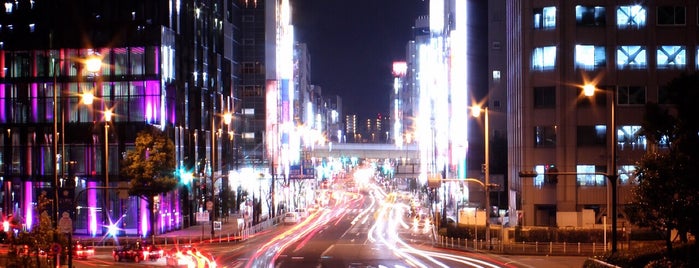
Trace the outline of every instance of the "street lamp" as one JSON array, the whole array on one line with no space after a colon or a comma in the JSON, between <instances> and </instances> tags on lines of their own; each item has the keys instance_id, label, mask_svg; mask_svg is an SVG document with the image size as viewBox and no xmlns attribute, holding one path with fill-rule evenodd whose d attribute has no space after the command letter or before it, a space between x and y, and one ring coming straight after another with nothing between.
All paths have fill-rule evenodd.
<instances>
[{"instance_id":1,"label":"street lamp","mask_svg":"<svg viewBox=\"0 0 699 268\"><path fill-rule=\"evenodd\" d=\"M110 208L111 210L109 195L109 154L108 149L109 145L108 134L109 125L113 114L111 110L109 109L104 111L104 117L105 139L105 196L106 212L107 218L105 219L111 227L111 217Z\"/></svg>"},{"instance_id":2,"label":"street lamp","mask_svg":"<svg viewBox=\"0 0 699 268\"><path fill-rule=\"evenodd\" d=\"M616 91L611 91L611 98L612 100L610 109L611 143L612 148L611 155L611 173L607 173L607 178L611 187L612 230L612 253L617 253L617 184L618 178L616 154L617 154L617 142L616 119ZM596 90L596 86L592 84L585 84L583 87L583 92L585 96L593 96ZM605 93L610 93L609 91L605 91Z\"/></svg>"},{"instance_id":3,"label":"street lamp","mask_svg":"<svg viewBox=\"0 0 699 268\"><path fill-rule=\"evenodd\" d=\"M490 236L490 203L490 194L489 169L490 165L489 164L489 114L488 107L481 108L481 105L471 106L471 112L474 117L479 117L482 112L484 115L484 134L485 158L484 171L485 183L484 188L486 197L485 201L486 211L486 220L485 224L486 230L486 240L489 245L489 247L492 251L492 240Z\"/></svg>"},{"instance_id":4,"label":"street lamp","mask_svg":"<svg viewBox=\"0 0 699 268\"><path fill-rule=\"evenodd\" d=\"M215 175L216 159L216 132L217 128L215 124L214 106L215 100L215 94L212 97L212 102L211 131L211 200L212 204L211 215L211 239L213 239L215 235L214 227L214 223L216 211L215 191L214 191L216 179ZM224 125L229 125L232 119L232 114L227 112L222 115Z\"/></svg>"},{"instance_id":5,"label":"street lamp","mask_svg":"<svg viewBox=\"0 0 699 268\"><path fill-rule=\"evenodd\" d=\"M59 105L60 107L60 113L61 127L60 138L63 145L60 162L60 170L62 174L65 169L64 165L66 161L65 156L65 125L64 110L62 105L58 98L59 89L58 88L58 74L60 71L60 63L64 60L59 58L52 59L53 67L53 141L53 154L52 154L54 182L54 210L53 214L54 226L58 230L58 221L60 212L59 203L59 189L60 187L58 171L59 172L58 144L59 135L58 128L58 123ZM82 63L83 65L88 71L95 72L99 71L99 67L101 66L101 59L95 55L93 55L86 58ZM83 103L88 105L92 103L94 96L90 93L86 94L82 94L81 99ZM72 249L69 253L69 266L72 266ZM73 242L69 240L69 245ZM62 99L64 94L61 93Z\"/></svg>"}]
</instances>

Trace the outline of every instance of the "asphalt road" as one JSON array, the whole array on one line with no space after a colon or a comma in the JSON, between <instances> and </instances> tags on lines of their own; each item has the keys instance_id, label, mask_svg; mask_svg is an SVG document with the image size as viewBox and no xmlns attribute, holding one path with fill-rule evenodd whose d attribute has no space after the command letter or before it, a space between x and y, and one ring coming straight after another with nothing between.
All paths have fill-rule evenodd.
<instances>
[{"instance_id":1,"label":"asphalt road","mask_svg":"<svg viewBox=\"0 0 699 268\"><path fill-rule=\"evenodd\" d=\"M432 247L429 224L419 223L406 216L409 201L376 188L361 194L348 192L337 195L328 207L320 209L298 223L289 225L282 225L259 232L242 242L210 243L194 245L199 249L212 255L216 258L219 267L273 267L277 268L334 267L529 267L549 267L556 268L581 267L586 257L546 256L507 256L476 252L469 252ZM110 248L98 248L96 255L87 260L75 260L73 267L165 267L165 258L153 262L147 261L136 264L127 262L114 263ZM171 249L172 245L163 248Z\"/></svg>"}]
</instances>

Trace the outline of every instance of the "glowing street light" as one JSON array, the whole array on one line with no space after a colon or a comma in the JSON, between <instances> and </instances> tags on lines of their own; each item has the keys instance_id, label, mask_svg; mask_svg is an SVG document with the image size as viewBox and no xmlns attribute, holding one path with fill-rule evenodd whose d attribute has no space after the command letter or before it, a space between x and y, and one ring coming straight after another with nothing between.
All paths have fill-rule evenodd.
<instances>
[{"instance_id":1,"label":"glowing street light","mask_svg":"<svg viewBox=\"0 0 699 268\"><path fill-rule=\"evenodd\" d=\"M616 156L617 152L617 142L616 119L616 91L604 91L604 93L611 93L611 98L612 100L610 109L611 143L611 173L607 173L606 176L611 187L612 230L612 253L617 253L617 185L618 177ZM596 85L588 83L582 86L584 96L592 97L597 90Z\"/></svg>"},{"instance_id":2,"label":"glowing street light","mask_svg":"<svg viewBox=\"0 0 699 268\"><path fill-rule=\"evenodd\" d=\"M485 159L484 170L485 184L484 186L486 198L485 197L486 215L486 220L485 224L486 230L486 240L488 243L491 250L492 248L492 240L490 236L490 222L489 224L490 216L490 194L489 169L490 165L489 164L489 114L488 107L481 108L480 104L471 107L471 112L474 117L479 117L482 112L485 116L484 120L485 146Z\"/></svg>"}]
</instances>

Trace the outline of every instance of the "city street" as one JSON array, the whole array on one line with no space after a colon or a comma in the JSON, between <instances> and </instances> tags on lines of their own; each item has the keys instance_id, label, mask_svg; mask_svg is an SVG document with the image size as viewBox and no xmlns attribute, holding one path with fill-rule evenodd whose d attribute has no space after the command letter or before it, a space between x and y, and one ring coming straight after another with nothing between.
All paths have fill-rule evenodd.
<instances>
[{"instance_id":1,"label":"city street","mask_svg":"<svg viewBox=\"0 0 699 268\"><path fill-rule=\"evenodd\" d=\"M378 187L371 187L359 193L337 190L329 206L313 212L306 218L295 224L280 224L266 228L249 236L247 240L231 242L196 243L192 245L215 258L219 267L382 267L572 267L581 267L585 257L511 256L503 256L486 253L437 248L432 246L430 225L413 221L406 213L410 201L395 193L387 193ZM74 267L104 267L117 265L111 255L111 247L98 247L95 256L86 260L74 260ZM167 265L164 257L156 261L128 262L118 262L119 267L161 267ZM196 226L165 235L171 238L199 237L202 233L202 226ZM170 244L160 246L166 251L176 246ZM203 232L208 235L210 229L203 228ZM224 233L229 226L224 226L220 233Z\"/></svg>"}]
</instances>

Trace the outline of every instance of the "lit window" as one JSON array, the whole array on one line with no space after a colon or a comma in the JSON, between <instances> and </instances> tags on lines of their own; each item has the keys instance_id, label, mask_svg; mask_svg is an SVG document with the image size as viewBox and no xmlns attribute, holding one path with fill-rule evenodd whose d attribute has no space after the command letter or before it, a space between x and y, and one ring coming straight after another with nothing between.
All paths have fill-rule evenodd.
<instances>
[{"instance_id":1,"label":"lit window","mask_svg":"<svg viewBox=\"0 0 699 268\"><path fill-rule=\"evenodd\" d=\"M647 12L645 7L640 5L630 5L626 6L619 6L617 10L617 25L619 29L626 28L640 28L645 27L646 23Z\"/></svg>"},{"instance_id":2,"label":"lit window","mask_svg":"<svg viewBox=\"0 0 699 268\"><path fill-rule=\"evenodd\" d=\"M545 167L549 165L536 165L534 168L537 175L533 178L533 182L534 186L541 188L544 184L544 179Z\"/></svg>"},{"instance_id":3,"label":"lit window","mask_svg":"<svg viewBox=\"0 0 699 268\"><path fill-rule=\"evenodd\" d=\"M606 64L606 55L604 46L584 45L576 45L575 50L575 58L576 66L580 68L587 69L592 69L600 67L604 67Z\"/></svg>"},{"instance_id":4,"label":"lit window","mask_svg":"<svg viewBox=\"0 0 699 268\"><path fill-rule=\"evenodd\" d=\"M550 6L551 7L535 8L534 11L534 29L555 29L556 25L556 7Z\"/></svg>"},{"instance_id":5,"label":"lit window","mask_svg":"<svg viewBox=\"0 0 699 268\"><path fill-rule=\"evenodd\" d=\"M11 2L7 2L6 1L5 6L6 13L11 14L13 13L14 6Z\"/></svg>"},{"instance_id":6,"label":"lit window","mask_svg":"<svg viewBox=\"0 0 699 268\"><path fill-rule=\"evenodd\" d=\"M617 132L617 145L620 150L645 150L647 145L647 141L645 135L640 135L641 127L640 125L624 125L618 127Z\"/></svg>"},{"instance_id":7,"label":"lit window","mask_svg":"<svg viewBox=\"0 0 699 268\"><path fill-rule=\"evenodd\" d=\"M607 172L603 167L592 165L577 165L576 170L577 184L580 186L606 186L606 177L602 174Z\"/></svg>"},{"instance_id":8,"label":"lit window","mask_svg":"<svg viewBox=\"0 0 699 268\"><path fill-rule=\"evenodd\" d=\"M242 114L245 115L253 115L255 114L254 109L255 108L246 108L242 109Z\"/></svg>"},{"instance_id":9,"label":"lit window","mask_svg":"<svg viewBox=\"0 0 699 268\"><path fill-rule=\"evenodd\" d=\"M255 137L255 133L253 132L243 132L245 133L241 133L243 134L241 135L243 139L254 139Z\"/></svg>"},{"instance_id":10,"label":"lit window","mask_svg":"<svg viewBox=\"0 0 699 268\"><path fill-rule=\"evenodd\" d=\"M685 13L685 7L679 6L661 6L657 8L657 24L660 25L672 26L673 25L685 25L686 14Z\"/></svg>"},{"instance_id":11,"label":"lit window","mask_svg":"<svg viewBox=\"0 0 699 268\"><path fill-rule=\"evenodd\" d=\"M499 81L501 77L501 74L499 70L493 70L492 75L494 81Z\"/></svg>"},{"instance_id":12,"label":"lit window","mask_svg":"<svg viewBox=\"0 0 699 268\"><path fill-rule=\"evenodd\" d=\"M657 50L658 69L668 69L672 68L675 69L680 68L684 68L686 64L686 50L684 46L660 46Z\"/></svg>"},{"instance_id":13,"label":"lit window","mask_svg":"<svg viewBox=\"0 0 699 268\"><path fill-rule=\"evenodd\" d=\"M538 47L534 49L532 59L532 70L549 70L554 69L556 60L556 46L548 46L546 47Z\"/></svg>"},{"instance_id":14,"label":"lit window","mask_svg":"<svg viewBox=\"0 0 699 268\"><path fill-rule=\"evenodd\" d=\"M606 23L605 11L605 7L601 6L587 6L578 5L576 8L576 21L577 25L582 26L604 26Z\"/></svg>"},{"instance_id":15,"label":"lit window","mask_svg":"<svg viewBox=\"0 0 699 268\"><path fill-rule=\"evenodd\" d=\"M635 183L637 182L635 174L637 167L633 165L623 165L619 167L620 169L618 172L620 183L621 184L628 184Z\"/></svg>"},{"instance_id":16,"label":"lit window","mask_svg":"<svg viewBox=\"0 0 699 268\"><path fill-rule=\"evenodd\" d=\"M617 67L620 69L641 69L647 67L647 61L646 48L643 46L638 46L632 45L630 46L619 46L617 49Z\"/></svg>"}]
</instances>

